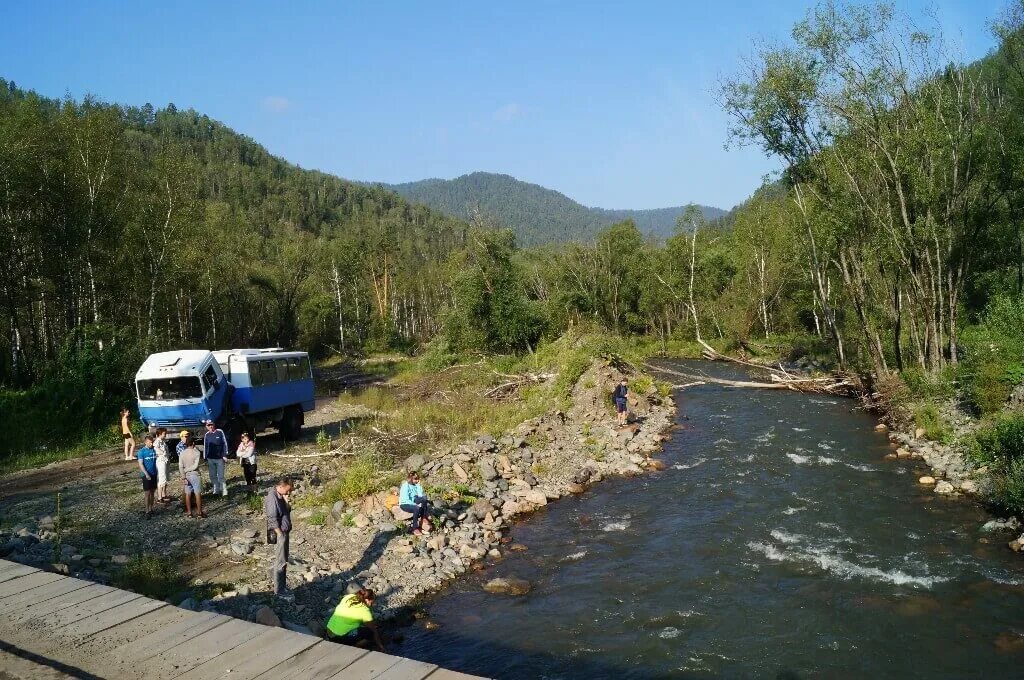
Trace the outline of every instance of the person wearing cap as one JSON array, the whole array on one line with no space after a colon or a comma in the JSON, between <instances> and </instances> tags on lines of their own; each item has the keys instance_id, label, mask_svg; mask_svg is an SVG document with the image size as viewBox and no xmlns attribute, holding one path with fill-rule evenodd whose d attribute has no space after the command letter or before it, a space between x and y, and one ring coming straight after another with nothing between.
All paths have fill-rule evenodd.
<instances>
[{"instance_id":1,"label":"person wearing cap","mask_svg":"<svg viewBox=\"0 0 1024 680\"><path fill-rule=\"evenodd\" d=\"M204 456L206 458L210 475L213 494L221 493L225 498L228 494L225 479L225 458L229 451L229 445L225 433L217 427L215 421L209 419L206 423L206 433L203 440Z\"/></svg>"},{"instance_id":2,"label":"person wearing cap","mask_svg":"<svg viewBox=\"0 0 1024 680\"><path fill-rule=\"evenodd\" d=\"M179 434L180 440L175 448L176 456L179 460L182 453L188 446L188 442L191 433L188 430L182 429Z\"/></svg>"}]
</instances>

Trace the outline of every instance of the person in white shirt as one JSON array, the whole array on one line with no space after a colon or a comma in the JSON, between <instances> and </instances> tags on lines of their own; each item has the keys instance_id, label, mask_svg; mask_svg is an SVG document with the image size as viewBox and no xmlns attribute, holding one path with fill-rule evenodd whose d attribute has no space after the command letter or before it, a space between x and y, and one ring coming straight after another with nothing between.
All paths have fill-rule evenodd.
<instances>
[{"instance_id":1,"label":"person in white shirt","mask_svg":"<svg viewBox=\"0 0 1024 680\"><path fill-rule=\"evenodd\" d=\"M251 436L247 433L242 433L239 445L237 451L237 458L241 463L243 470L249 496L255 494L257 481L257 471L255 447L255 443Z\"/></svg>"},{"instance_id":2,"label":"person in white shirt","mask_svg":"<svg viewBox=\"0 0 1024 680\"><path fill-rule=\"evenodd\" d=\"M167 432L166 428L158 428L156 432L156 438L154 442L154 447L156 452L157 476L157 483L156 500L163 503L169 503L171 499L166 490L167 480L168 451L166 439Z\"/></svg>"}]
</instances>

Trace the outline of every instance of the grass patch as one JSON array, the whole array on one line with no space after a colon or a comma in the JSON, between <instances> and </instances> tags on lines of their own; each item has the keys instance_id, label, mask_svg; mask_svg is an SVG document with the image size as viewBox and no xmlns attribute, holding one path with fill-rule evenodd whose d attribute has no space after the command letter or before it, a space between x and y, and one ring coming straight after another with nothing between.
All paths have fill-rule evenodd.
<instances>
[{"instance_id":1,"label":"grass patch","mask_svg":"<svg viewBox=\"0 0 1024 680\"><path fill-rule=\"evenodd\" d=\"M114 575L113 582L115 586L141 594L154 599L163 600L184 589L186 585L186 580L179 570L180 561L168 557L150 554L144 554L131 559L121 570Z\"/></svg>"},{"instance_id":2,"label":"grass patch","mask_svg":"<svg viewBox=\"0 0 1024 680\"><path fill-rule=\"evenodd\" d=\"M923 403L914 408L914 418L916 426L924 430L926 439L941 442L946 444L951 443L953 434L952 430L945 421L936 405L929 403Z\"/></svg>"},{"instance_id":3,"label":"grass patch","mask_svg":"<svg viewBox=\"0 0 1024 680\"><path fill-rule=\"evenodd\" d=\"M340 500L349 502L391 487L397 485L401 480L401 473L393 470L394 460L372 449L368 449L355 457L337 481L327 487L314 501L318 504L332 504Z\"/></svg>"},{"instance_id":4,"label":"grass patch","mask_svg":"<svg viewBox=\"0 0 1024 680\"><path fill-rule=\"evenodd\" d=\"M307 524L314 526L324 526L326 523L326 514L321 510L315 510L309 517L307 520Z\"/></svg>"}]
</instances>

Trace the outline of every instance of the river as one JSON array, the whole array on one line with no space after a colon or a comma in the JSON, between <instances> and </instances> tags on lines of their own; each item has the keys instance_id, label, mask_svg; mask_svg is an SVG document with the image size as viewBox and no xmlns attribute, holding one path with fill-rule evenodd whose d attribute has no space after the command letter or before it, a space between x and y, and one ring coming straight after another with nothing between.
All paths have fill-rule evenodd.
<instances>
[{"instance_id":1,"label":"river","mask_svg":"<svg viewBox=\"0 0 1024 680\"><path fill-rule=\"evenodd\" d=\"M1013 535L980 531L988 515L972 502L940 497L915 482L925 471L918 461L883 461L891 447L885 434L873 432L874 420L843 399L768 390L738 389L707 385L677 393L677 426L661 457L668 469L640 477L605 480L581 496L562 499L516 525L513 536L529 550L514 553L479 574L461 580L426 606L427 619L409 627L395 652L470 673L498 678L827 677L959 678L1024 676L1024 563L1004 545ZM530 579L534 589L523 598L483 593L481 582L504 574ZM727 377L743 377L731 367L697 362L685 366Z\"/></svg>"}]
</instances>

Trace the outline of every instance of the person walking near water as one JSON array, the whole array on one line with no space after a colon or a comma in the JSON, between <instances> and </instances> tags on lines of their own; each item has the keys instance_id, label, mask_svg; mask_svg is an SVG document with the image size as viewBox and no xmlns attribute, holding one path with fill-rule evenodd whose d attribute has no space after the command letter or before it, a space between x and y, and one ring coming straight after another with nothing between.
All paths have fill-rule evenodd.
<instances>
[{"instance_id":1,"label":"person walking near water","mask_svg":"<svg viewBox=\"0 0 1024 680\"><path fill-rule=\"evenodd\" d=\"M145 493L146 505L145 518L150 519L154 504L154 496L157 485L157 454L153 446L154 441L152 436L147 435L144 440L144 446L137 452L138 464L142 477L142 487Z\"/></svg>"},{"instance_id":2,"label":"person walking near water","mask_svg":"<svg viewBox=\"0 0 1024 680\"><path fill-rule=\"evenodd\" d=\"M204 449L203 453L208 465L210 475L213 494L217 494L219 489L223 497L228 496L225 480L225 459L229 451L229 445L225 433L217 427L215 421L209 420L206 423L206 433L203 441Z\"/></svg>"},{"instance_id":3,"label":"person walking near water","mask_svg":"<svg viewBox=\"0 0 1024 680\"><path fill-rule=\"evenodd\" d=\"M613 398L615 405L617 417L617 424L621 426L627 424L628 420L628 385L627 381L624 377L616 387L613 393Z\"/></svg>"},{"instance_id":4,"label":"person walking near water","mask_svg":"<svg viewBox=\"0 0 1024 680\"><path fill-rule=\"evenodd\" d=\"M256 491L257 475L255 443L248 433L242 433L239 445L237 451L237 456L242 466L248 493L251 497Z\"/></svg>"},{"instance_id":5,"label":"person walking near water","mask_svg":"<svg viewBox=\"0 0 1024 680\"><path fill-rule=\"evenodd\" d=\"M343 596L339 603L326 623L327 639L355 646L363 646L372 642L381 653L385 651L379 632L373 620L371 608L375 600L374 590L360 588L357 592Z\"/></svg>"},{"instance_id":6,"label":"person walking near water","mask_svg":"<svg viewBox=\"0 0 1024 680\"><path fill-rule=\"evenodd\" d=\"M267 521L267 543L275 545L275 553L270 573L274 593L284 601L294 602L294 595L288 593L286 580L289 551L289 539L292 526L288 497L294 485L289 478L281 478L268 492L263 505Z\"/></svg>"},{"instance_id":7,"label":"person walking near water","mask_svg":"<svg viewBox=\"0 0 1024 680\"><path fill-rule=\"evenodd\" d=\"M156 437L154 441L154 446L156 453L157 483L157 490L156 497L159 502L164 503L170 501L170 497L166 494L167 477L168 453L166 438L167 429L162 427L156 430Z\"/></svg>"},{"instance_id":8,"label":"person walking near water","mask_svg":"<svg viewBox=\"0 0 1024 680\"><path fill-rule=\"evenodd\" d=\"M178 466L182 479L185 511L185 516L193 517L191 499L194 495L196 510L195 517L200 518L207 517L202 508L202 484L199 470L201 459L200 453L196 447L196 442L194 438L189 437L182 442L186 445L179 453Z\"/></svg>"},{"instance_id":9,"label":"person walking near water","mask_svg":"<svg viewBox=\"0 0 1024 680\"><path fill-rule=\"evenodd\" d=\"M130 412L128 408L121 409L120 426L124 444L123 448L124 456L124 460L128 461L134 459L135 449L136 444L130 426Z\"/></svg>"},{"instance_id":10,"label":"person walking near water","mask_svg":"<svg viewBox=\"0 0 1024 680\"><path fill-rule=\"evenodd\" d=\"M420 535L425 528L429 532L430 523L428 519L430 504L426 497L417 472L413 471L409 473L408 479L401 484L399 492L399 507L412 515L410 528L415 535Z\"/></svg>"}]
</instances>

